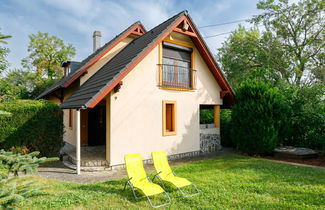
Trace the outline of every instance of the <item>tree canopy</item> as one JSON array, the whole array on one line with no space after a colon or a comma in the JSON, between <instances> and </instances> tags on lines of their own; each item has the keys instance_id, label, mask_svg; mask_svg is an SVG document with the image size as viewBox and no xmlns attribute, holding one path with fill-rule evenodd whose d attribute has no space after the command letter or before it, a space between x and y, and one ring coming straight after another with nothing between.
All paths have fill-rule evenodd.
<instances>
[{"instance_id":1,"label":"tree canopy","mask_svg":"<svg viewBox=\"0 0 325 210\"><path fill-rule=\"evenodd\" d=\"M61 64L63 61L70 60L75 54L75 49L71 44L66 45L62 40L55 36L51 36L47 33L38 32L37 34L31 34L29 37L30 41L28 47L29 55L22 60L23 69L16 69L8 71L4 77L0 79L0 101L6 101L16 99L33 99L37 96L57 80L61 78L63 75ZM8 64L5 59L1 59L1 58L6 56L8 49L0 46L0 74L2 69L6 69ZM11 36L0 35L0 40L8 38ZM1 53L3 49L6 52Z\"/></svg>"},{"instance_id":2,"label":"tree canopy","mask_svg":"<svg viewBox=\"0 0 325 210\"><path fill-rule=\"evenodd\" d=\"M241 26L237 30L232 33L228 39L219 50L218 59L230 81L235 86L247 77L261 77L270 81L275 82L280 79L294 85L300 86L305 84L309 85L318 82L325 82L325 70L324 66L325 58L325 25L324 6L325 4L323 0L307 0L296 3L289 4L287 0L280 0L276 2L273 0L265 0L258 3L256 7L264 12L252 18L251 22L255 23L255 27L248 30Z\"/></svg>"},{"instance_id":3,"label":"tree canopy","mask_svg":"<svg viewBox=\"0 0 325 210\"><path fill-rule=\"evenodd\" d=\"M3 46L1 46L1 44L7 44L6 39L8 39L12 37L9 35L5 35L0 32L0 74L9 66L9 64L6 58L7 58L8 52L9 54L9 49Z\"/></svg>"},{"instance_id":4,"label":"tree canopy","mask_svg":"<svg viewBox=\"0 0 325 210\"><path fill-rule=\"evenodd\" d=\"M30 70L33 69L37 71L37 73L41 74L49 79L57 80L63 76L63 72L61 66L62 62L71 59L75 54L75 48L71 44L65 45L62 40L55 36L51 36L47 33L38 32L37 34L31 34L29 37L30 41L28 46L28 50L29 54L27 57L22 60L22 66L26 69Z\"/></svg>"}]
</instances>

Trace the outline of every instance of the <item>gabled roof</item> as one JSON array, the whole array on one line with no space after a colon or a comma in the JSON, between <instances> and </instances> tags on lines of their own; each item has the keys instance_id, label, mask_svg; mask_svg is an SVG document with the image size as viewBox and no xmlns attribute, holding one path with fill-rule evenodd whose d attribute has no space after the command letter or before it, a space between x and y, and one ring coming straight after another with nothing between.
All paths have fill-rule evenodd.
<instances>
[{"instance_id":1,"label":"gabled roof","mask_svg":"<svg viewBox=\"0 0 325 210\"><path fill-rule=\"evenodd\" d=\"M92 108L104 98L128 73L161 41L169 34L173 31L184 33L190 36L219 84L222 89L221 93L221 97L227 96L228 104L230 105L234 103L234 93L226 79L217 64L191 19L185 10L162 23L146 33L131 42L91 77L76 91L65 101L60 106L64 109ZM185 23L190 24L190 30L187 32L183 32L178 26Z\"/></svg>"},{"instance_id":2,"label":"gabled roof","mask_svg":"<svg viewBox=\"0 0 325 210\"><path fill-rule=\"evenodd\" d=\"M115 82L118 77L124 73L133 66L131 65L138 59L145 56L145 51L151 48L152 50L153 43L165 33L166 33L171 26L182 16L186 13L185 12L181 12L147 32L147 33L137 38L130 43L109 61L99 70L91 77L77 90L66 100L59 106L64 109L71 108L87 108L103 93L110 92L106 90L108 86L112 86Z\"/></svg>"},{"instance_id":3,"label":"gabled roof","mask_svg":"<svg viewBox=\"0 0 325 210\"><path fill-rule=\"evenodd\" d=\"M101 47L94 52L81 62L74 62L74 64L71 68L71 73L67 76L62 78L47 89L36 98L37 99L43 98L47 95L48 95L61 88L65 88L67 87L77 79L85 72L86 72L89 67L96 62L110 50L125 38L131 34L139 35L140 36L145 33L146 33L146 30L140 21L137 21L131 25L126 29L123 31L118 35Z\"/></svg>"}]
</instances>

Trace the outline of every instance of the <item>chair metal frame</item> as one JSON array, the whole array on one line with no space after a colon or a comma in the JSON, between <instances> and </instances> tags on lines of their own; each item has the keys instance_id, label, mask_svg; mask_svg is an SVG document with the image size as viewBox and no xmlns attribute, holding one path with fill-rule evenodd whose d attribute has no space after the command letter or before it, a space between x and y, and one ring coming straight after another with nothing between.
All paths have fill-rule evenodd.
<instances>
[{"instance_id":1,"label":"chair metal frame","mask_svg":"<svg viewBox=\"0 0 325 210\"><path fill-rule=\"evenodd\" d=\"M160 205L153 205L153 202L152 204L150 197L146 195L139 197L136 195L136 191L139 191L138 188L134 187L130 181L132 178L132 177L128 179L125 183L123 191L125 190L127 185L129 185L131 188L134 196L136 200L138 200L145 197L147 198L150 204L153 208L159 208L164 206L169 205L171 204L171 200L167 192L165 190L164 193L168 200L169 201L165 203ZM154 183L148 178L147 176L147 180L152 183Z\"/></svg>"},{"instance_id":2,"label":"chair metal frame","mask_svg":"<svg viewBox=\"0 0 325 210\"><path fill-rule=\"evenodd\" d=\"M166 182L170 183L178 189L184 197L192 197L198 195L200 192L197 188L193 183L190 185L187 186L193 186L193 187L196 191L196 193L191 194L187 194L181 190L181 188L177 186L173 183L171 182L165 181ZM162 185L163 188L166 192L166 187L164 183L164 181L159 175L159 174L163 172L161 171L154 175L153 181L156 177L159 180ZM177 176L173 170L172 173L176 178Z\"/></svg>"}]
</instances>

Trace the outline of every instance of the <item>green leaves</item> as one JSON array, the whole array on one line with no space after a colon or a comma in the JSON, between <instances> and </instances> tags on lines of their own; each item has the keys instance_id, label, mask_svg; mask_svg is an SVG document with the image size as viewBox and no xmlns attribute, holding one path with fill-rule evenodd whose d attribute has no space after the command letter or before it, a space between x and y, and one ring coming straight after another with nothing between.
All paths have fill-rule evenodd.
<instances>
[{"instance_id":1,"label":"green leaves","mask_svg":"<svg viewBox=\"0 0 325 210\"><path fill-rule=\"evenodd\" d=\"M15 176L19 176L19 172L24 172L25 174L29 173L33 173L36 172L39 165L41 163L58 160L58 158L45 158L47 157L37 158L37 157L40 153L38 151L23 155L19 153L15 153L2 150L0 150L0 163L4 166L5 166L8 172L8 174L12 172Z\"/></svg>"},{"instance_id":2,"label":"green leaves","mask_svg":"<svg viewBox=\"0 0 325 210\"><path fill-rule=\"evenodd\" d=\"M63 114L61 109L57 105L45 100L36 101L34 100L15 100L10 102L0 103L0 110L10 112L11 116L1 115L0 120L0 148L9 149L14 148L18 150L25 148L30 151L40 151L43 156L53 156L58 154L63 142Z\"/></svg>"},{"instance_id":3,"label":"green leaves","mask_svg":"<svg viewBox=\"0 0 325 210\"><path fill-rule=\"evenodd\" d=\"M279 132L281 127L283 127L288 115L290 109L284 101L285 100L277 88L272 88L270 84L255 80L247 80L240 86L236 92L237 94L237 104L233 107L232 114L232 138L240 150L246 153L253 154L260 154L272 152L279 142Z\"/></svg>"},{"instance_id":4,"label":"green leaves","mask_svg":"<svg viewBox=\"0 0 325 210\"><path fill-rule=\"evenodd\" d=\"M38 32L37 34L31 34L29 37L30 41L28 47L29 56L22 60L22 64L24 68L40 73L42 76L46 76L49 79L55 80L60 78L64 75L61 66L62 62L71 59L75 54L75 48L71 44L65 45L62 40L55 36L51 36L47 33Z\"/></svg>"},{"instance_id":5,"label":"green leaves","mask_svg":"<svg viewBox=\"0 0 325 210\"><path fill-rule=\"evenodd\" d=\"M12 177L12 178L0 180L0 208L9 209L14 209L18 207L22 207L19 205L28 198L35 196L49 194L49 192L48 191L44 191L44 189L48 189L48 187L37 187L36 188L34 180L33 182L24 182L19 181L17 177Z\"/></svg>"},{"instance_id":6,"label":"green leaves","mask_svg":"<svg viewBox=\"0 0 325 210\"><path fill-rule=\"evenodd\" d=\"M9 151L0 150L0 208L13 209L20 206L21 202L32 196L44 195L49 193L48 191L44 191L44 189L48 189L48 187L39 187L35 186L35 181L30 182L22 181L18 179L19 172L30 173L36 172L37 169L40 163L43 163L49 161L54 161L59 159L57 158L44 158L46 157L38 158L37 157L41 152L34 152L27 154L23 155L18 153L8 152ZM13 173L15 176L8 179L9 173Z\"/></svg>"},{"instance_id":7,"label":"green leaves","mask_svg":"<svg viewBox=\"0 0 325 210\"><path fill-rule=\"evenodd\" d=\"M254 17L250 22L255 24L255 28L246 29L241 26L229 36L227 40L219 50L218 59L233 87L237 87L247 78L258 78L276 84L281 80L294 85L300 86L305 84L310 85L319 82L325 82L325 26L324 5L323 0L308 0L290 4L285 0L278 1L270 0L264 0L257 3L257 8L263 11L261 14Z\"/></svg>"}]
</instances>

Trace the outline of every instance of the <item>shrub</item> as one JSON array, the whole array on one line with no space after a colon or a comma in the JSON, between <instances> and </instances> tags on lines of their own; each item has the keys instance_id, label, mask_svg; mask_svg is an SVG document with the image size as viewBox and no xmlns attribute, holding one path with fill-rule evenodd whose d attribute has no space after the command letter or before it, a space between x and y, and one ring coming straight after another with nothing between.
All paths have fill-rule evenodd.
<instances>
[{"instance_id":1,"label":"shrub","mask_svg":"<svg viewBox=\"0 0 325 210\"><path fill-rule=\"evenodd\" d=\"M214 112L213 108L211 109L200 109L200 124L210 124L214 123Z\"/></svg>"},{"instance_id":2,"label":"shrub","mask_svg":"<svg viewBox=\"0 0 325 210\"><path fill-rule=\"evenodd\" d=\"M237 90L236 104L232 110L232 138L236 144L237 148L243 152L250 154L260 154L272 152L277 145L278 141L278 135L281 127L284 126L290 109L277 88L273 88L269 84L256 80L247 80Z\"/></svg>"},{"instance_id":3,"label":"shrub","mask_svg":"<svg viewBox=\"0 0 325 210\"><path fill-rule=\"evenodd\" d=\"M61 109L56 105L50 102L41 100L40 101L30 100L17 100L8 102L0 103L0 110L8 113L0 115L0 147L6 149L27 147L29 151L40 151L42 156L54 156L58 155L63 143L63 115Z\"/></svg>"},{"instance_id":4,"label":"shrub","mask_svg":"<svg viewBox=\"0 0 325 210\"><path fill-rule=\"evenodd\" d=\"M40 163L55 161L60 160L57 158L45 158L47 157L37 158L38 157L40 153L37 151L31 153L25 154L16 153L4 151L5 150L0 150L0 165L8 172L7 175L12 172L15 176L19 176L19 172L24 172L25 174L29 173L33 173L37 171L38 168Z\"/></svg>"},{"instance_id":5,"label":"shrub","mask_svg":"<svg viewBox=\"0 0 325 210\"><path fill-rule=\"evenodd\" d=\"M0 209L14 209L17 207L23 207L19 205L25 200L32 196L45 195L49 193L48 191L43 191L49 187L38 187L33 184L36 182L29 182L18 180L18 172L22 171L26 173L32 173L36 171L40 163L58 160L58 158L47 158L43 157L38 159L39 152L35 152L27 154L15 154L12 152L7 152L3 150L0 150ZM8 179L9 173L14 173L15 177L9 178Z\"/></svg>"},{"instance_id":6,"label":"shrub","mask_svg":"<svg viewBox=\"0 0 325 210\"><path fill-rule=\"evenodd\" d=\"M286 137L282 141L283 144L288 145L302 147L306 147L314 149L325 150L325 99L324 101L325 85L323 84L315 84L309 87L307 86L298 87L289 85L282 86L283 92L288 99L291 107L291 119L288 125L290 127L290 131L282 135Z\"/></svg>"},{"instance_id":7,"label":"shrub","mask_svg":"<svg viewBox=\"0 0 325 210\"><path fill-rule=\"evenodd\" d=\"M222 146L231 147L235 147L235 145L232 140L231 135L231 110L227 109L222 109L220 113L220 128L221 142Z\"/></svg>"}]
</instances>

